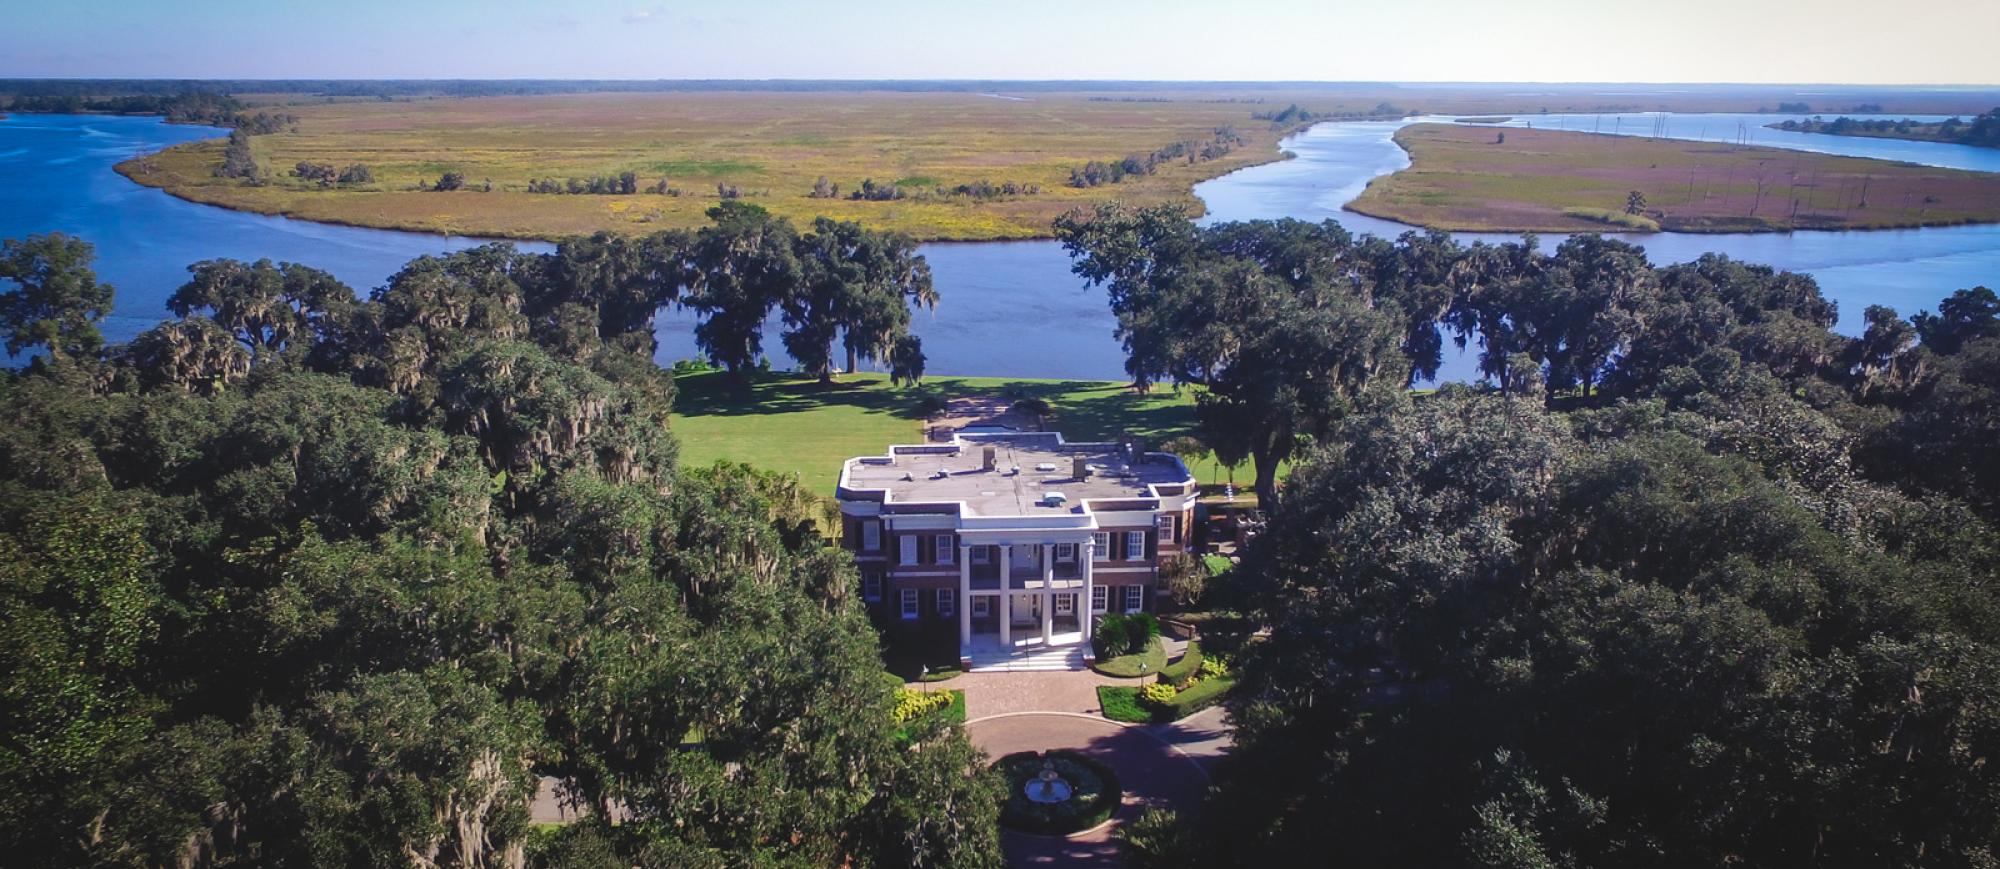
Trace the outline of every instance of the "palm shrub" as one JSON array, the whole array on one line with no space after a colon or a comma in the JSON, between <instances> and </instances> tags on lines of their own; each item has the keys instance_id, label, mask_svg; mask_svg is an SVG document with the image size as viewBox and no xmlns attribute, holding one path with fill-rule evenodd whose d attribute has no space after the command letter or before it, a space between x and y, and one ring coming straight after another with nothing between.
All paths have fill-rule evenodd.
<instances>
[{"instance_id":1,"label":"palm shrub","mask_svg":"<svg viewBox=\"0 0 2000 869\"><path fill-rule=\"evenodd\" d=\"M1125 614L1110 614L1101 618L1092 637L1093 649L1100 660L1145 652L1159 635L1159 626L1156 618L1149 613L1138 612Z\"/></svg>"}]
</instances>

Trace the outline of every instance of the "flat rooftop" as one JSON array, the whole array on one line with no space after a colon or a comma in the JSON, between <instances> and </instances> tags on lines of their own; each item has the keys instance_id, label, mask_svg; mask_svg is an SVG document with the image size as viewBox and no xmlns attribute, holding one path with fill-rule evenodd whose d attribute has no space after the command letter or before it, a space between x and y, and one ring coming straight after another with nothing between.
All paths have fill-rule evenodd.
<instances>
[{"instance_id":1,"label":"flat rooftop","mask_svg":"<svg viewBox=\"0 0 2000 869\"><path fill-rule=\"evenodd\" d=\"M960 434L950 443L891 447L887 456L851 458L845 463L840 486L841 497L850 498L870 490L885 491L890 504L961 502L970 516L1027 516L1083 513L1085 501L1113 501L1183 494L1181 487L1194 482L1184 465L1169 453L1143 453L1134 461L1123 446L1111 443L1065 443L1058 433ZM995 451L994 470L983 470L984 449L990 445ZM1082 480L1074 476L1074 460L1082 457L1088 474ZM1044 502L1051 492L1066 496L1059 506Z\"/></svg>"}]
</instances>

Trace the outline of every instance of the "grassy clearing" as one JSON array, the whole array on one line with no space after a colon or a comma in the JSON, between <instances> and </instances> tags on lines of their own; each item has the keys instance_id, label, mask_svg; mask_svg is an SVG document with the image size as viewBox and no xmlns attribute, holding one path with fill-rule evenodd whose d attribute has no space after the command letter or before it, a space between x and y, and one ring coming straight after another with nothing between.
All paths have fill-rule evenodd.
<instances>
[{"instance_id":1,"label":"grassy clearing","mask_svg":"<svg viewBox=\"0 0 2000 869\"><path fill-rule=\"evenodd\" d=\"M725 374L716 372L679 376L673 423L684 466L704 466L717 461L743 462L762 469L794 475L830 495L844 460L859 455L881 455L889 445L922 442L922 419L916 408L923 396L998 395L1042 398L1054 409L1048 425L1074 441L1106 439L1128 432L1157 441L1190 432L1194 424L1192 395L1160 388L1143 396L1118 383L1081 381L961 377L927 379L920 390L893 387L884 375L865 373L842 377L833 387L820 387L812 378L780 373L760 373L741 383ZM1210 465L1198 462L1197 475L1210 474Z\"/></svg>"},{"instance_id":2,"label":"grassy clearing","mask_svg":"<svg viewBox=\"0 0 2000 869\"><path fill-rule=\"evenodd\" d=\"M1411 155L1412 167L1375 181L1349 208L1357 212L1437 228L1465 231L1603 231L1607 226L1638 231L1726 232L1882 228L2000 222L2000 175L1760 147L1532 129L1506 129L1503 143L1493 128L1421 123L1399 130L1395 138ZM1645 195L1648 226L1630 221L1624 211L1631 190Z\"/></svg>"},{"instance_id":3,"label":"grassy clearing","mask_svg":"<svg viewBox=\"0 0 2000 869\"><path fill-rule=\"evenodd\" d=\"M922 239L976 240L1047 237L1051 220L1070 208L1112 198L1140 205L1177 201L1199 210L1191 184L1249 165L1281 159L1275 143L1290 129L1251 119L1260 104L1227 101L1227 93L1207 92L1145 103L1097 99L1081 92L1037 94L1024 101L997 100L972 93L843 92L611 93L349 102L273 99L299 118L297 131L256 137L255 150L274 177L262 187L212 177L223 156L220 140L188 144L120 164L128 177L188 199L238 209L333 223L514 238L551 238L600 230L631 232L702 225L721 184L739 188L748 200L802 224L821 214L909 232ZM1070 169L1094 160L1114 160L1186 140L1206 141L1227 125L1247 141L1219 160L1165 165L1155 175L1086 190L1067 186ZM811 198L814 182L823 176L847 194L868 180L927 188L984 182L1039 186L1040 192L996 200L862 201ZM642 189L664 179L684 195L554 195L525 192L531 179L605 176L635 171ZM287 175L300 162L370 165L377 182L352 188L323 189ZM418 190L447 170L464 173L468 190L441 193ZM1333 108L1338 100L1259 91L1249 98Z\"/></svg>"},{"instance_id":4,"label":"grassy clearing","mask_svg":"<svg viewBox=\"0 0 2000 869\"><path fill-rule=\"evenodd\" d=\"M1121 678L1137 678L1143 674L1154 675L1161 673L1167 662L1167 657L1164 644L1156 637L1145 653L1120 656L1096 662L1092 668L1103 675Z\"/></svg>"}]
</instances>

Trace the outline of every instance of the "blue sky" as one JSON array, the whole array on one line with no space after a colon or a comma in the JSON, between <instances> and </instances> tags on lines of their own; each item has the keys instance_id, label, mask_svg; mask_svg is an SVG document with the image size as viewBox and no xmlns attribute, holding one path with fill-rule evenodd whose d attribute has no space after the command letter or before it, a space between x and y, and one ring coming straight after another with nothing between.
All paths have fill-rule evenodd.
<instances>
[{"instance_id":1,"label":"blue sky","mask_svg":"<svg viewBox=\"0 0 2000 869\"><path fill-rule=\"evenodd\" d=\"M1993 0L1680 0L1671 3L1634 0L1214 0L985 2L889 0L722 2L688 0L0 0L0 76L279 78L1084 78L1273 80L1794 82L2000 84L2000 55L1982 44L2000 31L2000 3Z\"/></svg>"}]
</instances>

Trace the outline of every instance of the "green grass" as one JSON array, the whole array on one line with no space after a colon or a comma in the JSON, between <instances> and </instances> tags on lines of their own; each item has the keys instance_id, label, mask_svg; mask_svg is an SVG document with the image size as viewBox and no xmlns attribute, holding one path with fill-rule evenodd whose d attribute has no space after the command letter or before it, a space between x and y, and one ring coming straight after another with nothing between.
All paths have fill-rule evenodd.
<instances>
[{"instance_id":1,"label":"green grass","mask_svg":"<svg viewBox=\"0 0 2000 869\"><path fill-rule=\"evenodd\" d=\"M1167 720L1178 720L1222 701L1228 692L1236 686L1235 676L1221 676L1202 680L1186 690L1180 692L1161 714Z\"/></svg>"},{"instance_id":2,"label":"green grass","mask_svg":"<svg viewBox=\"0 0 2000 869\"><path fill-rule=\"evenodd\" d=\"M1564 215L1602 223L1624 229L1645 232L1657 232L1660 228L1659 223L1651 218L1609 209L1577 207L1565 207L1562 212Z\"/></svg>"},{"instance_id":3,"label":"green grass","mask_svg":"<svg viewBox=\"0 0 2000 869\"><path fill-rule=\"evenodd\" d=\"M1049 426L1075 441L1107 439L1126 431L1158 442L1194 430L1192 395L1159 388L1143 396L1118 383L1065 380L1015 380L1002 378L944 377L927 379L920 390L892 387L884 375L865 373L842 377L832 387L822 387L810 378L781 373L757 373L741 383L718 371L679 376L673 423L684 467L702 467L718 461L740 462L782 474L794 474L817 490L831 495L844 460L857 456L882 455L890 445L922 442L922 419L915 409L923 395L1012 395L1043 398L1054 410ZM1198 477L1213 471L1210 463L1195 463Z\"/></svg>"},{"instance_id":4,"label":"green grass","mask_svg":"<svg viewBox=\"0 0 2000 869\"><path fill-rule=\"evenodd\" d=\"M1095 663L1092 668L1103 675L1125 678L1136 678L1143 674L1150 675L1161 673L1166 664L1167 657L1164 645L1158 638L1154 638L1150 648L1145 653L1120 656ZM1142 663L1146 666L1143 671L1139 668Z\"/></svg>"},{"instance_id":5,"label":"green grass","mask_svg":"<svg viewBox=\"0 0 2000 869\"><path fill-rule=\"evenodd\" d=\"M1202 556L1204 564L1212 576L1219 576L1234 567L1227 556L1210 554Z\"/></svg>"},{"instance_id":6,"label":"green grass","mask_svg":"<svg viewBox=\"0 0 2000 869\"><path fill-rule=\"evenodd\" d=\"M1101 713L1110 720L1131 723L1149 723L1153 720L1152 713L1143 707L1138 700L1137 689L1127 686L1106 686L1097 687Z\"/></svg>"},{"instance_id":7,"label":"green grass","mask_svg":"<svg viewBox=\"0 0 2000 869\"><path fill-rule=\"evenodd\" d=\"M937 721L949 724L963 725L967 719L965 692L959 689L947 689L951 697L950 704L907 722L897 728L896 737L899 742L908 743L919 725Z\"/></svg>"}]
</instances>

